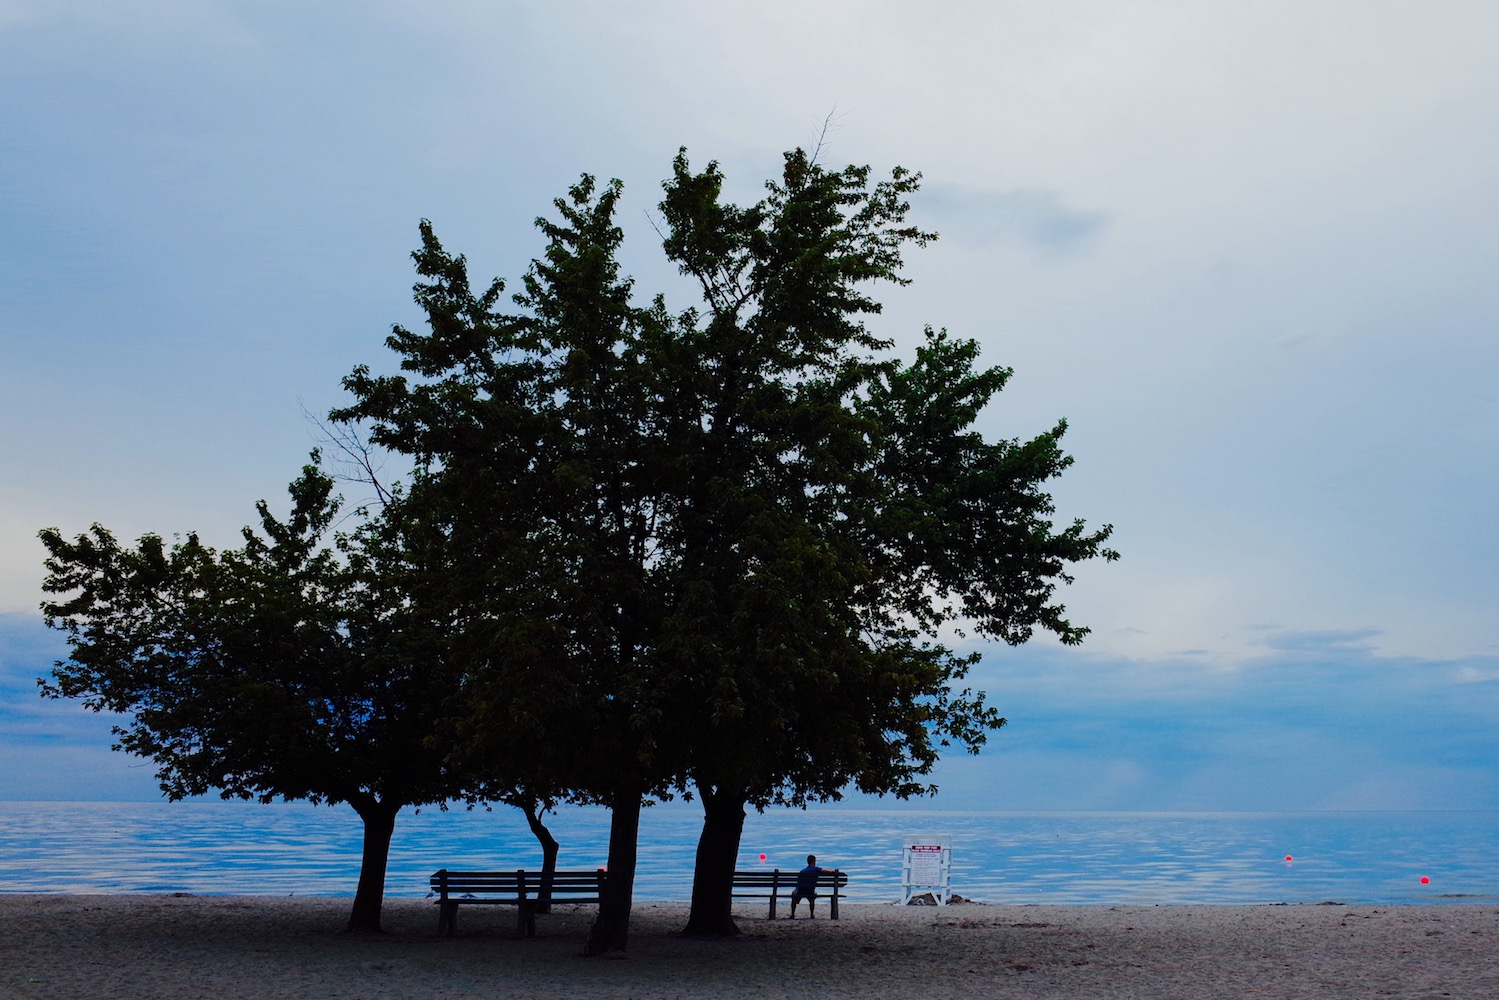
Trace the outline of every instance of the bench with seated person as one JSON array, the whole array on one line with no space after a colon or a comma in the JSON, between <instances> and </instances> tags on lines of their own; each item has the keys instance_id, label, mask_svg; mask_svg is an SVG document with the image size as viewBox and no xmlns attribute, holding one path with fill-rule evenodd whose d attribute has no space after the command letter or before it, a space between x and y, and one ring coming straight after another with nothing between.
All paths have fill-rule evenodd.
<instances>
[{"instance_id":1,"label":"bench with seated person","mask_svg":"<svg viewBox=\"0 0 1499 1000\"><path fill-rule=\"evenodd\" d=\"M443 868L430 877L431 890L438 895L439 918L438 931L440 935L452 936L455 930L458 907L464 905L513 905L517 907L517 936L535 937L535 915L553 903L598 904L604 875L602 871L560 871L552 873L548 882L544 882L542 872L521 870L511 871L450 871Z\"/></svg>"},{"instance_id":2,"label":"bench with seated person","mask_svg":"<svg viewBox=\"0 0 1499 1000\"><path fill-rule=\"evenodd\" d=\"M840 890L847 885L848 875L841 871L816 867L815 856L808 855L808 867L798 871L734 871L731 896L738 898L769 898L768 919L776 919L779 898L790 897L791 915L794 919L797 902L802 899L807 899L809 914L815 917L814 901L820 890L830 890L830 917L835 920L839 919Z\"/></svg>"}]
</instances>

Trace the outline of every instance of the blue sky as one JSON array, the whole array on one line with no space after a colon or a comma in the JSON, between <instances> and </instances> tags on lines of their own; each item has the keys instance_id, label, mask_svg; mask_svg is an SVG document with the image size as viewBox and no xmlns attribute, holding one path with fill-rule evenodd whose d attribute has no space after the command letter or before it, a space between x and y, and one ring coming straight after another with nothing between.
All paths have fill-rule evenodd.
<instances>
[{"instance_id":1,"label":"blue sky","mask_svg":"<svg viewBox=\"0 0 1499 1000\"><path fill-rule=\"evenodd\" d=\"M383 364L389 325L415 322L409 256L422 217L481 274L517 278L541 245L530 222L583 171L625 181L626 267L646 290L682 291L659 255L649 217L676 148L722 163L737 197L753 200L784 149L826 136L824 160L920 169L927 180L914 214L944 238L908 259L911 288L890 291L877 330L909 345L927 322L983 343L986 360L1017 369L985 425L996 436L1031 435L1065 415L1076 465L1055 487L1061 515L1115 524L1121 563L1082 567L1066 603L1095 634L1077 651L1046 642L992 651L976 678L1011 721L980 758L945 761L938 805L1134 809L1499 808L1499 395L1491 385L1499 357L1499 187L1499 13L1488 3L940 3L921 9L890 3L330 3L0 0L0 655L0 798L153 798L150 769L109 751L108 720L36 697L34 681L63 648L40 624L41 526L79 532L97 520L124 537L192 530L229 544L259 498L278 498L318 435L306 418L340 402L339 378L357 363Z\"/></svg>"}]
</instances>

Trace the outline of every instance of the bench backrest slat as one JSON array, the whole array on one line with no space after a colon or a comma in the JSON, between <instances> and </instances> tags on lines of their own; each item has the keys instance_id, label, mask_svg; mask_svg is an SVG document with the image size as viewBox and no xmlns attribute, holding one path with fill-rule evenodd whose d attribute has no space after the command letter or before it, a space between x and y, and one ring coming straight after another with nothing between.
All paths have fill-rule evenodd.
<instances>
[{"instance_id":1,"label":"bench backrest slat","mask_svg":"<svg viewBox=\"0 0 1499 1000\"><path fill-rule=\"evenodd\" d=\"M798 872L789 870L785 871L776 870L771 872L755 871L735 871L732 884L736 887L794 887L797 880ZM834 873L828 872L819 874L817 880L818 887L842 887L848 884L848 875L842 871Z\"/></svg>"},{"instance_id":2,"label":"bench backrest slat","mask_svg":"<svg viewBox=\"0 0 1499 1000\"><path fill-rule=\"evenodd\" d=\"M431 876L429 882L432 889L442 894L489 892L503 894L533 894L547 887L554 893L598 893L603 875L597 871L556 871L548 880L540 871L489 872L440 870Z\"/></svg>"}]
</instances>

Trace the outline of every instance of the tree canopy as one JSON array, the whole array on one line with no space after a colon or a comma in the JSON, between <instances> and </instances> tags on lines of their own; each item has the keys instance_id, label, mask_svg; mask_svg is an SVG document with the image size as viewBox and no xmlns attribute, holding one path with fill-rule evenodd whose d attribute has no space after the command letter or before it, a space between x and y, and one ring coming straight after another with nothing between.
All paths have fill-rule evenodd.
<instances>
[{"instance_id":1,"label":"tree canopy","mask_svg":"<svg viewBox=\"0 0 1499 1000\"><path fill-rule=\"evenodd\" d=\"M726 204L718 165L696 172L679 152L659 208L664 252L700 288L701 302L673 313L660 296L638 305L617 263L619 185L584 176L538 225L549 242L507 307L501 280L474 292L464 258L447 253L427 222L416 258L427 331L395 330L389 340L404 373L381 377L360 366L344 383L356 399L332 417L366 425L374 442L411 456L423 469L422 498L453 544L449 609L467 680L479 695L466 752L478 753L498 723L527 722L540 784L613 809L609 886L590 949L624 947L640 800L685 791L706 805L689 931L732 933L728 889L745 807L835 798L847 787L903 796L922 793L940 748L952 742L974 750L1003 719L960 682L976 657L946 649L937 635L954 621L1014 644L1042 628L1071 643L1085 635L1053 597L1072 562L1116 555L1105 547L1110 528L1055 527L1045 483L1069 465L1059 446L1064 422L1029 440L987 442L972 426L1009 374L976 367L977 345L928 330L914 360L903 364L862 322L880 309L868 286L901 283L902 249L932 238L904 221L919 176L898 168L876 183L865 166L828 171L798 149L757 204Z\"/></svg>"},{"instance_id":2,"label":"tree canopy","mask_svg":"<svg viewBox=\"0 0 1499 1000\"><path fill-rule=\"evenodd\" d=\"M906 797L928 793L937 756L951 745L974 753L1004 718L964 681L979 655L943 641L956 627L1015 645L1042 631L1073 644L1086 636L1056 597L1077 562L1114 558L1109 529L1057 523L1047 484L1068 468L1063 421L1029 438L989 440L975 426L1011 373L979 364L978 344L927 328L909 360L869 327L879 285L904 286L903 253L936 237L906 222L920 176L898 167L877 181L868 167L827 168L795 149L755 204L728 203L717 163L695 170L682 150L664 184L657 225L664 251L699 294L675 312L660 295L641 302L619 265L621 184L583 176L537 224L547 244L509 297L501 279L475 289L464 257L448 252L423 220L415 292L426 329L395 327L387 340L401 371L381 376L360 365L343 382L353 399L330 418L410 461L410 478L336 532L340 502L316 460L292 484L288 519L259 504L260 524L230 551L148 535L128 549L99 525L72 541L48 529L47 623L68 631L73 656L57 666L43 693L128 715L119 746L155 761L166 794L349 802L366 823L365 859L350 926L376 928L394 817L403 806L458 799L513 802L539 827L537 811L561 800L605 804L612 812L608 875L588 952L626 947L640 809L651 798L695 796L704 807L688 932L733 934L730 886L746 809L837 799L848 789Z\"/></svg>"},{"instance_id":3,"label":"tree canopy","mask_svg":"<svg viewBox=\"0 0 1499 1000\"><path fill-rule=\"evenodd\" d=\"M173 543L151 534L126 547L99 524L70 542L54 528L40 533L48 552L46 623L67 632L71 659L57 663L44 695L79 698L91 710L123 713L117 748L155 761L162 790L172 801L217 790L224 798L351 804L363 822L366 841L349 928L379 930L389 843L397 814L403 806L443 802L463 791L429 737L437 720L451 711L455 680L442 623L422 616L439 604L421 591L444 574L425 559L443 556L445 547L428 545L402 516L401 497L345 534L331 532L341 506L330 477L314 462L290 485L291 515L281 520L264 500L258 504L259 528L245 527L241 547L217 552L193 534Z\"/></svg>"}]
</instances>

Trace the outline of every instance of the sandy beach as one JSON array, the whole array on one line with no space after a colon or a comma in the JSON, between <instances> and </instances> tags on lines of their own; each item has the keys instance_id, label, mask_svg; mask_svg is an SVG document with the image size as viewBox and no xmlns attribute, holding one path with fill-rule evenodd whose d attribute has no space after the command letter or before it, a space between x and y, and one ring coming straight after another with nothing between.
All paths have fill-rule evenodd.
<instances>
[{"instance_id":1,"label":"sandy beach","mask_svg":"<svg viewBox=\"0 0 1499 1000\"><path fill-rule=\"evenodd\" d=\"M628 956L584 959L579 950L593 910L565 910L540 919L537 939L517 941L509 908L468 908L453 939L437 937L435 908L425 900L389 901L383 935L349 935L342 931L348 900L312 898L0 894L0 996L7 998L214 998L445 998L912 997L1090 998L1499 997L1499 908L1489 905L1364 907L1343 905L1110 907L845 905L842 920L765 920L759 907L739 907L741 938L704 941L678 937L686 909L680 904L638 903Z\"/></svg>"}]
</instances>

